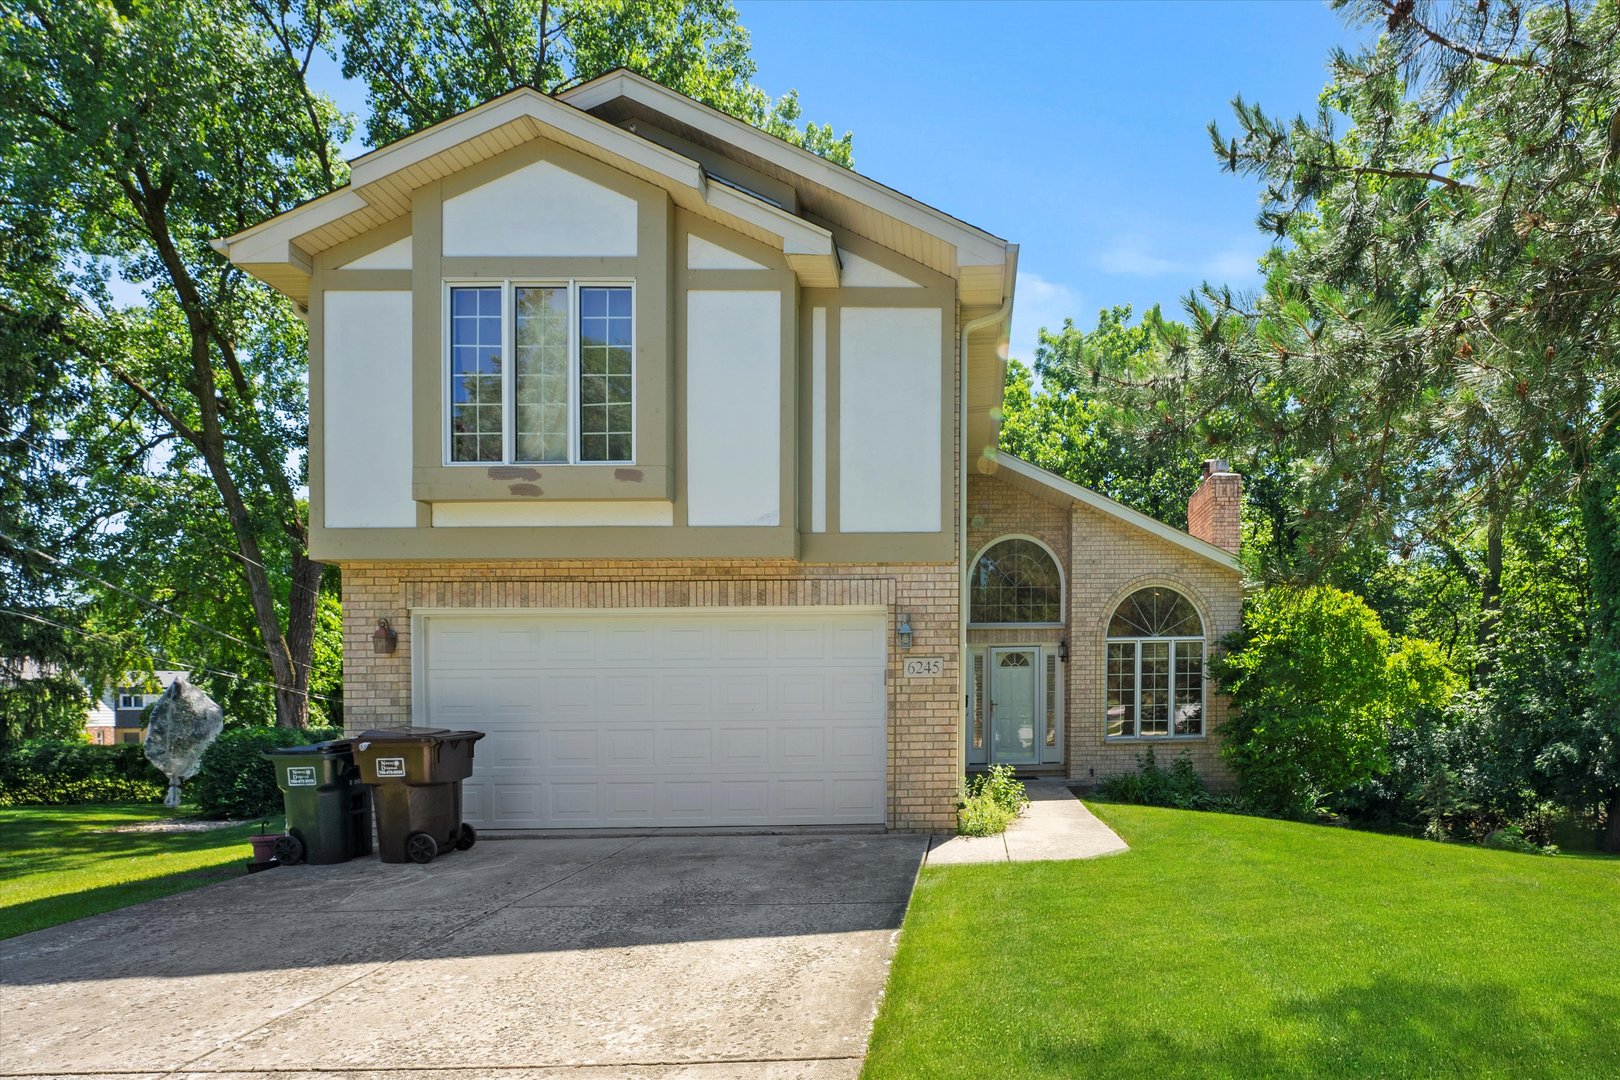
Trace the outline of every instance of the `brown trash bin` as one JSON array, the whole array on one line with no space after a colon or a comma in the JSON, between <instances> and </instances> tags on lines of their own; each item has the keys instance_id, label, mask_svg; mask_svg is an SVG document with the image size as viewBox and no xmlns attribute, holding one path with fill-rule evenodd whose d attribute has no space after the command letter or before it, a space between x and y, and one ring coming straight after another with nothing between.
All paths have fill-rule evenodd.
<instances>
[{"instance_id":1,"label":"brown trash bin","mask_svg":"<svg viewBox=\"0 0 1620 1080\"><path fill-rule=\"evenodd\" d=\"M360 781L372 789L377 826L379 858L385 863L430 862L439 854L451 850L468 850L476 841L476 830L462 820L461 781L472 774L474 745L485 733L444 729L371 729L351 738L354 760L360 772Z\"/></svg>"}]
</instances>

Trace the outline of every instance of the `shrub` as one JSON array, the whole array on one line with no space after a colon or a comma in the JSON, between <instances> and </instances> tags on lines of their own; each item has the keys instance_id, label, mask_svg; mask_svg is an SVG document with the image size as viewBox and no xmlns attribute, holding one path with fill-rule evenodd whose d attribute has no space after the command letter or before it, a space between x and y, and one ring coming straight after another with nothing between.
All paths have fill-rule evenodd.
<instances>
[{"instance_id":1,"label":"shrub","mask_svg":"<svg viewBox=\"0 0 1620 1080\"><path fill-rule=\"evenodd\" d=\"M1246 602L1242 628L1226 639L1227 654L1212 658L1211 670L1236 707L1223 729L1222 752L1237 774L1242 795L1260 807L1295 817L1308 818L1326 796L1365 782L1389 770L1389 726L1410 724L1419 713L1441 707L1457 685L1430 643L1406 638L1392 654L1390 638L1373 610L1359 597L1327 586L1271 588Z\"/></svg>"},{"instance_id":2,"label":"shrub","mask_svg":"<svg viewBox=\"0 0 1620 1080\"><path fill-rule=\"evenodd\" d=\"M273 767L261 757L264 751L279 747L317 742L342 737L340 730L313 728L301 730L273 727L260 727L224 731L205 752L197 774L186 784L185 793L204 817L220 819L257 817L276 812L282 807L282 795L276 784Z\"/></svg>"},{"instance_id":3,"label":"shrub","mask_svg":"<svg viewBox=\"0 0 1620 1080\"><path fill-rule=\"evenodd\" d=\"M9 747L0 756L0 805L58 805L84 803L161 802L168 784L162 774L146 760L142 744L96 745L81 741L35 740Z\"/></svg>"},{"instance_id":4,"label":"shrub","mask_svg":"<svg viewBox=\"0 0 1620 1080\"><path fill-rule=\"evenodd\" d=\"M1534 843L1526 837L1522 829L1516 825L1509 825L1489 833L1485 838L1484 843L1486 847L1525 854L1546 855L1557 854L1558 849L1554 846L1543 847Z\"/></svg>"},{"instance_id":5,"label":"shrub","mask_svg":"<svg viewBox=\"0 0 1620 1080\"><path fill-rule=\"evenodd\" d=\"M1197 774L1189 754L1184 750L1167 769L1157 765L1153 749L1149 747L1145 754L1137 756L1138 771L1110 776L1099 782L1097 793L1102 799L1117 802L1184 809L1209 809L1213 801L1201 777Z\"/></svg>"},{"instance_id":6,"label":"shrub","mask_svg":"<svg viewBox=\"0 0 1620 1080\"><path fill-rule=\"evenodd\" d=\"M1009 765L994 765L986 773L969 776L965 782L958 815L958 830L961 835L976 836L994 835L1004 831L1029 802L1024 784L1015 779L1015 770Z\"/></svg>"}]
</instances>

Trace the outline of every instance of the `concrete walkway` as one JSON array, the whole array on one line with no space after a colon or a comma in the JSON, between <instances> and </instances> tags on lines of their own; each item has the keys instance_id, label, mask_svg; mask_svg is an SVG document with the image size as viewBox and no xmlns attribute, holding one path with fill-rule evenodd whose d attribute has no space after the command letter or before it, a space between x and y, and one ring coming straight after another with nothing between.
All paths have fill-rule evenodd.
<instances>
[{"instance_id":1,"label":"concrete walkway","mask_svg":"<svg viewBox=\"0 0 1620 1080\"><path fill-rule=\"evenodd\" d=\"M951 865L991 862L1048 861L1084 859L1127 851L1129 847L1115 832L1090 812L1062 781L1038 780L1025 782L1031 805L1001 836L975 837L935 834L926 857L927 865Z\"/></svg>"}]
</instances>

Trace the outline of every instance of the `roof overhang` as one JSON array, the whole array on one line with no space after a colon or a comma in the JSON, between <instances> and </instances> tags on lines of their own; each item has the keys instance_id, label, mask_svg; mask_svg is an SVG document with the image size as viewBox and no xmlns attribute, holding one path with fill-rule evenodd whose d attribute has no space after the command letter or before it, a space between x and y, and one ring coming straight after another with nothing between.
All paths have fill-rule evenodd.
<instances>
[{"instance_id":1,"label":"roof overhang","mask_svg":"<svg viewBox=\"0 0 1620 1080\"><path fill-rule=\"evenodd\" d=\"M353 160L349 185L213 244L229 260L300 303L306 303L316 253L410 212L412 190L537 137L551 140L665 189L677 205L779 249L805 287L836 287L839 280L838 255L831 231L735 187L712 182L697 162L549 96L523 87Z\"/></svg>"},{"instance_id":2,"label":"roof overhang","mask_svg":"<svg viewBox=\"0 0 1620 1080\"><path fill-rule=\"evenodd\" d=\"M675 133L694 142L722 145L751 167L792 184L800 193L802 210L893 248L895 239L871 232L899 232L902 242L902 253L957 279L961 306L998 306L1013 293L1016 245L737 119L622 68L560 93L559 100L584 112L616 120L640 114L654 114L678 128ZM888 223L883 230L863 228L858 208L870 208Z\"/></svg>"},{"instance_id":3,"label":"roof overhang","mask_svg":"<svg viewBox=\"0 0 1620 1080\"><path fill-rule=\"evenodd\" d=\"M1241 576L1243 572L1240 562L1234 554L1173 527L1048 471L1039 468L1003 451L997 451L994 457L996 476L1039 495L1042 491L1059 495L1116 519L1211 562L1230 572Z\"/></svg>"}]
</instances>

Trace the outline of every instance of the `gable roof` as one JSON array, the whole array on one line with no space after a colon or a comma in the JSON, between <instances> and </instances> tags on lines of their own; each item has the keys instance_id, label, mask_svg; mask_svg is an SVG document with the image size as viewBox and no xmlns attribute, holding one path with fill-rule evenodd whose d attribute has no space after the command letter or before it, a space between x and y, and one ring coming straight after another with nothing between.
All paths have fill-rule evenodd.
<instances>
[{"instance_id":1,"label":"gable roof","mask_svg":"<svg viewBox=\"0 0 1620 1080\"><path fill-rule=\"evenodd\" d=\"M352 160L349 184L213 244L233 262L302 304L307 302L314 255L411 212L411 191L534 139L547 139L667 190L676 205L779 249L807 288L838 285L838 255L829 225L850 229L958 279L963 303L998 305L1012 294L1016 246L630 72L617 70L554 98L524 86ZM799 195L800 214L730 178L711 173L697 159L637 133L631 114L678 129L675 134L791 185Z\"/></svg>"},{"instance_id":2,"label":"gable roof","mask_svg":"<svg viewBox=\"0 0 1620 1080\"><path fill-rule=\"evenodd\" d=\"M999 470L1004 468L1012 475L1006 479L1021 487L1038 487L1067 498L1188 551L1240 576L1243 572L1240 562L1234 554L1097 493L998 449L994 459Z\"/></svg>"},{"instance_id":3,"label":"gable roof","mask_svg":"<svg viewBox=\"0 0 1620 1080\"><path fill-rule=\"evenodd\" d=\"M1013 291L1008 254L1016 245L929 205L621 67L559 94L559 100L620 126L646 121L697 147L718 152L771 179L793 187L803 212L877 242L927 267L960 280L964 306L999 306Z\"/></svg>"}]
</instances>

